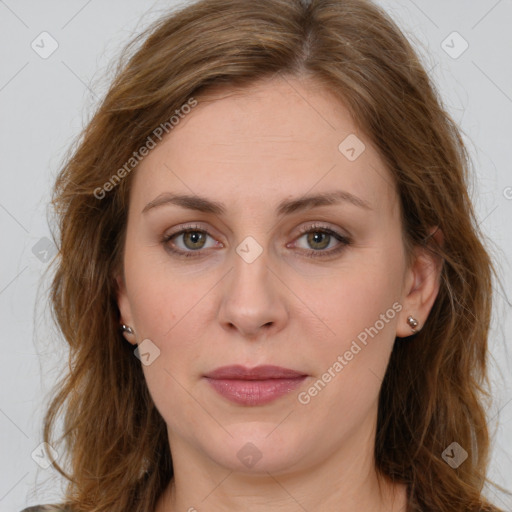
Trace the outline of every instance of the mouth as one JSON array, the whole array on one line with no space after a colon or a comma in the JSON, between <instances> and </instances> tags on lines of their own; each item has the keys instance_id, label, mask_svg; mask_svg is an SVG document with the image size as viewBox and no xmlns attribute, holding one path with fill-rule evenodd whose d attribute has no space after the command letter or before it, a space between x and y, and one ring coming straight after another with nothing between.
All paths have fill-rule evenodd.
<instances>
[{"instance_id":1,"label":"mouth","mask_svg":"<svg viewBox=\"0 0 512 512\"><path fill-rule=\"evenodd\" d=\"M267 404L291 392L301 385L308 375L289 369L271 365L259 366L251 369L237 365L218 368L204 376L206 380L218 394L232 402L247 406L254 406Z\"/></svg>"}]
</instances>

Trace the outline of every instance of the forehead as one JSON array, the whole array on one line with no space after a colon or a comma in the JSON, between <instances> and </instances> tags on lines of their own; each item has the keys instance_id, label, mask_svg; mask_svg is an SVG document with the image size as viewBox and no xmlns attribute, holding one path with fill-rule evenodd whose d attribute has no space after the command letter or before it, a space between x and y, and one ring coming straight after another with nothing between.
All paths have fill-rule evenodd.
<instances>
[{"instance_id":1,"label":"forehead","mask_svg":"<svg viewBox=\"0 0 512 512\"><path fill-rule=\"evenodd\" d=\"M180 121L138 166L133 186L132 200L137 202L150 201L160 192L174 191L218 198L230 204L240 206L264 197L267 204L277 203L284 197L300 196L308 192L324 192L334 188L341 188L361 197L381 209L394 210L396 197L392 178L370 141L355 123L344 104L327 89L315 81L281 77L263 81L243 88L215 87L196 97L198 104L188 114L180 116Z\"/></svg>"}]
</instances>

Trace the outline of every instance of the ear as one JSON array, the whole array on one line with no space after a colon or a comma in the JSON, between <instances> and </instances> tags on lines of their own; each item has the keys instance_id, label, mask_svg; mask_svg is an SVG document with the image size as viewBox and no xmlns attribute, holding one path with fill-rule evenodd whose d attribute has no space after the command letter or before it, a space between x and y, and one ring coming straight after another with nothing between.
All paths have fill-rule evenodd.
<instances>
[{"instance_id":1,"label":"ear","mask_svg":"<svg viewBox=\"0 0 512 512\"><path fill-rule=\"evenodd\" d=\"M136 345L136 331L134 326L133 317L131 312L131 308L127 293L125 280L122 271L115 275L116 289L116 297L117 303L120 313L120 324L124 324L132 328L134 332L133 334L126 332L122 332L125 339L133 345Z\"/></svg>"},{"instance_id":2,"label":"ear","mask_svg":"<svg viewBox=\"0 0 512 512\"><path fill-rule=\"evenodd\" d=\"M414 257L410 267L406 270L402 298L402 309L399 314L396 335L398 337L407 337L415 334L406 319L410 316L417 320L418 326L414 328L419 331L425 324L439 291L441 270L443 265L443 259L428 247L443 246L443 232L438 228L432 228L428 237L436 242L432 244L430 240L425 246L417 246L414 250Z\"/></svg>"}]
</instances>

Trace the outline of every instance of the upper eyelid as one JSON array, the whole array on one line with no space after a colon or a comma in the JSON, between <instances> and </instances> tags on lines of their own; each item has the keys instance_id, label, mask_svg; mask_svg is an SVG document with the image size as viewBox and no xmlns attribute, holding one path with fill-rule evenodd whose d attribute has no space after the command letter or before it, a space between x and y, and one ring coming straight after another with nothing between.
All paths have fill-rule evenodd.
<instances>
[{"instance_id":1,"label":"upper eyelid","mask_svg":"<svg viewBox=\"0 0 512 512\"><path fill-rule=\"evenodd\" d=\"M331 227L328 222L318 221L314 221L310 224L303 224L299 229L299 235L303 235L306 232L316 229L319 230L328 230L332 231L345 238L350 238L350 234L344 234L339 232L341 228ZM212 229L193 223L195 224L182 224L176 227L172 232L168 234L164 233L164 237L168 238L189 231L202 231L206 233L210 236L217 236L212 233Z\"/></svg>"}]
</instances>

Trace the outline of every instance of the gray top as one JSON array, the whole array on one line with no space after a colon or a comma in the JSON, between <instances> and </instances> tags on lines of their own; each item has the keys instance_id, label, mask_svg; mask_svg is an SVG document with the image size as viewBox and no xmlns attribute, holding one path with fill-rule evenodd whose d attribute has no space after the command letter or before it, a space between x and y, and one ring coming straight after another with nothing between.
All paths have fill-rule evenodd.
<instances>
[{"instance_id":1,"label":"gray top","mask_svg":"<svg viewBox=\"0 0 512 512\"><path fill-rule=\"evenodd\" d=\"M61 505L38 505L36 506L32 506L24 509L20 512L67 512L67 509L65 508Z\"/></svg>"}]
</instances>

